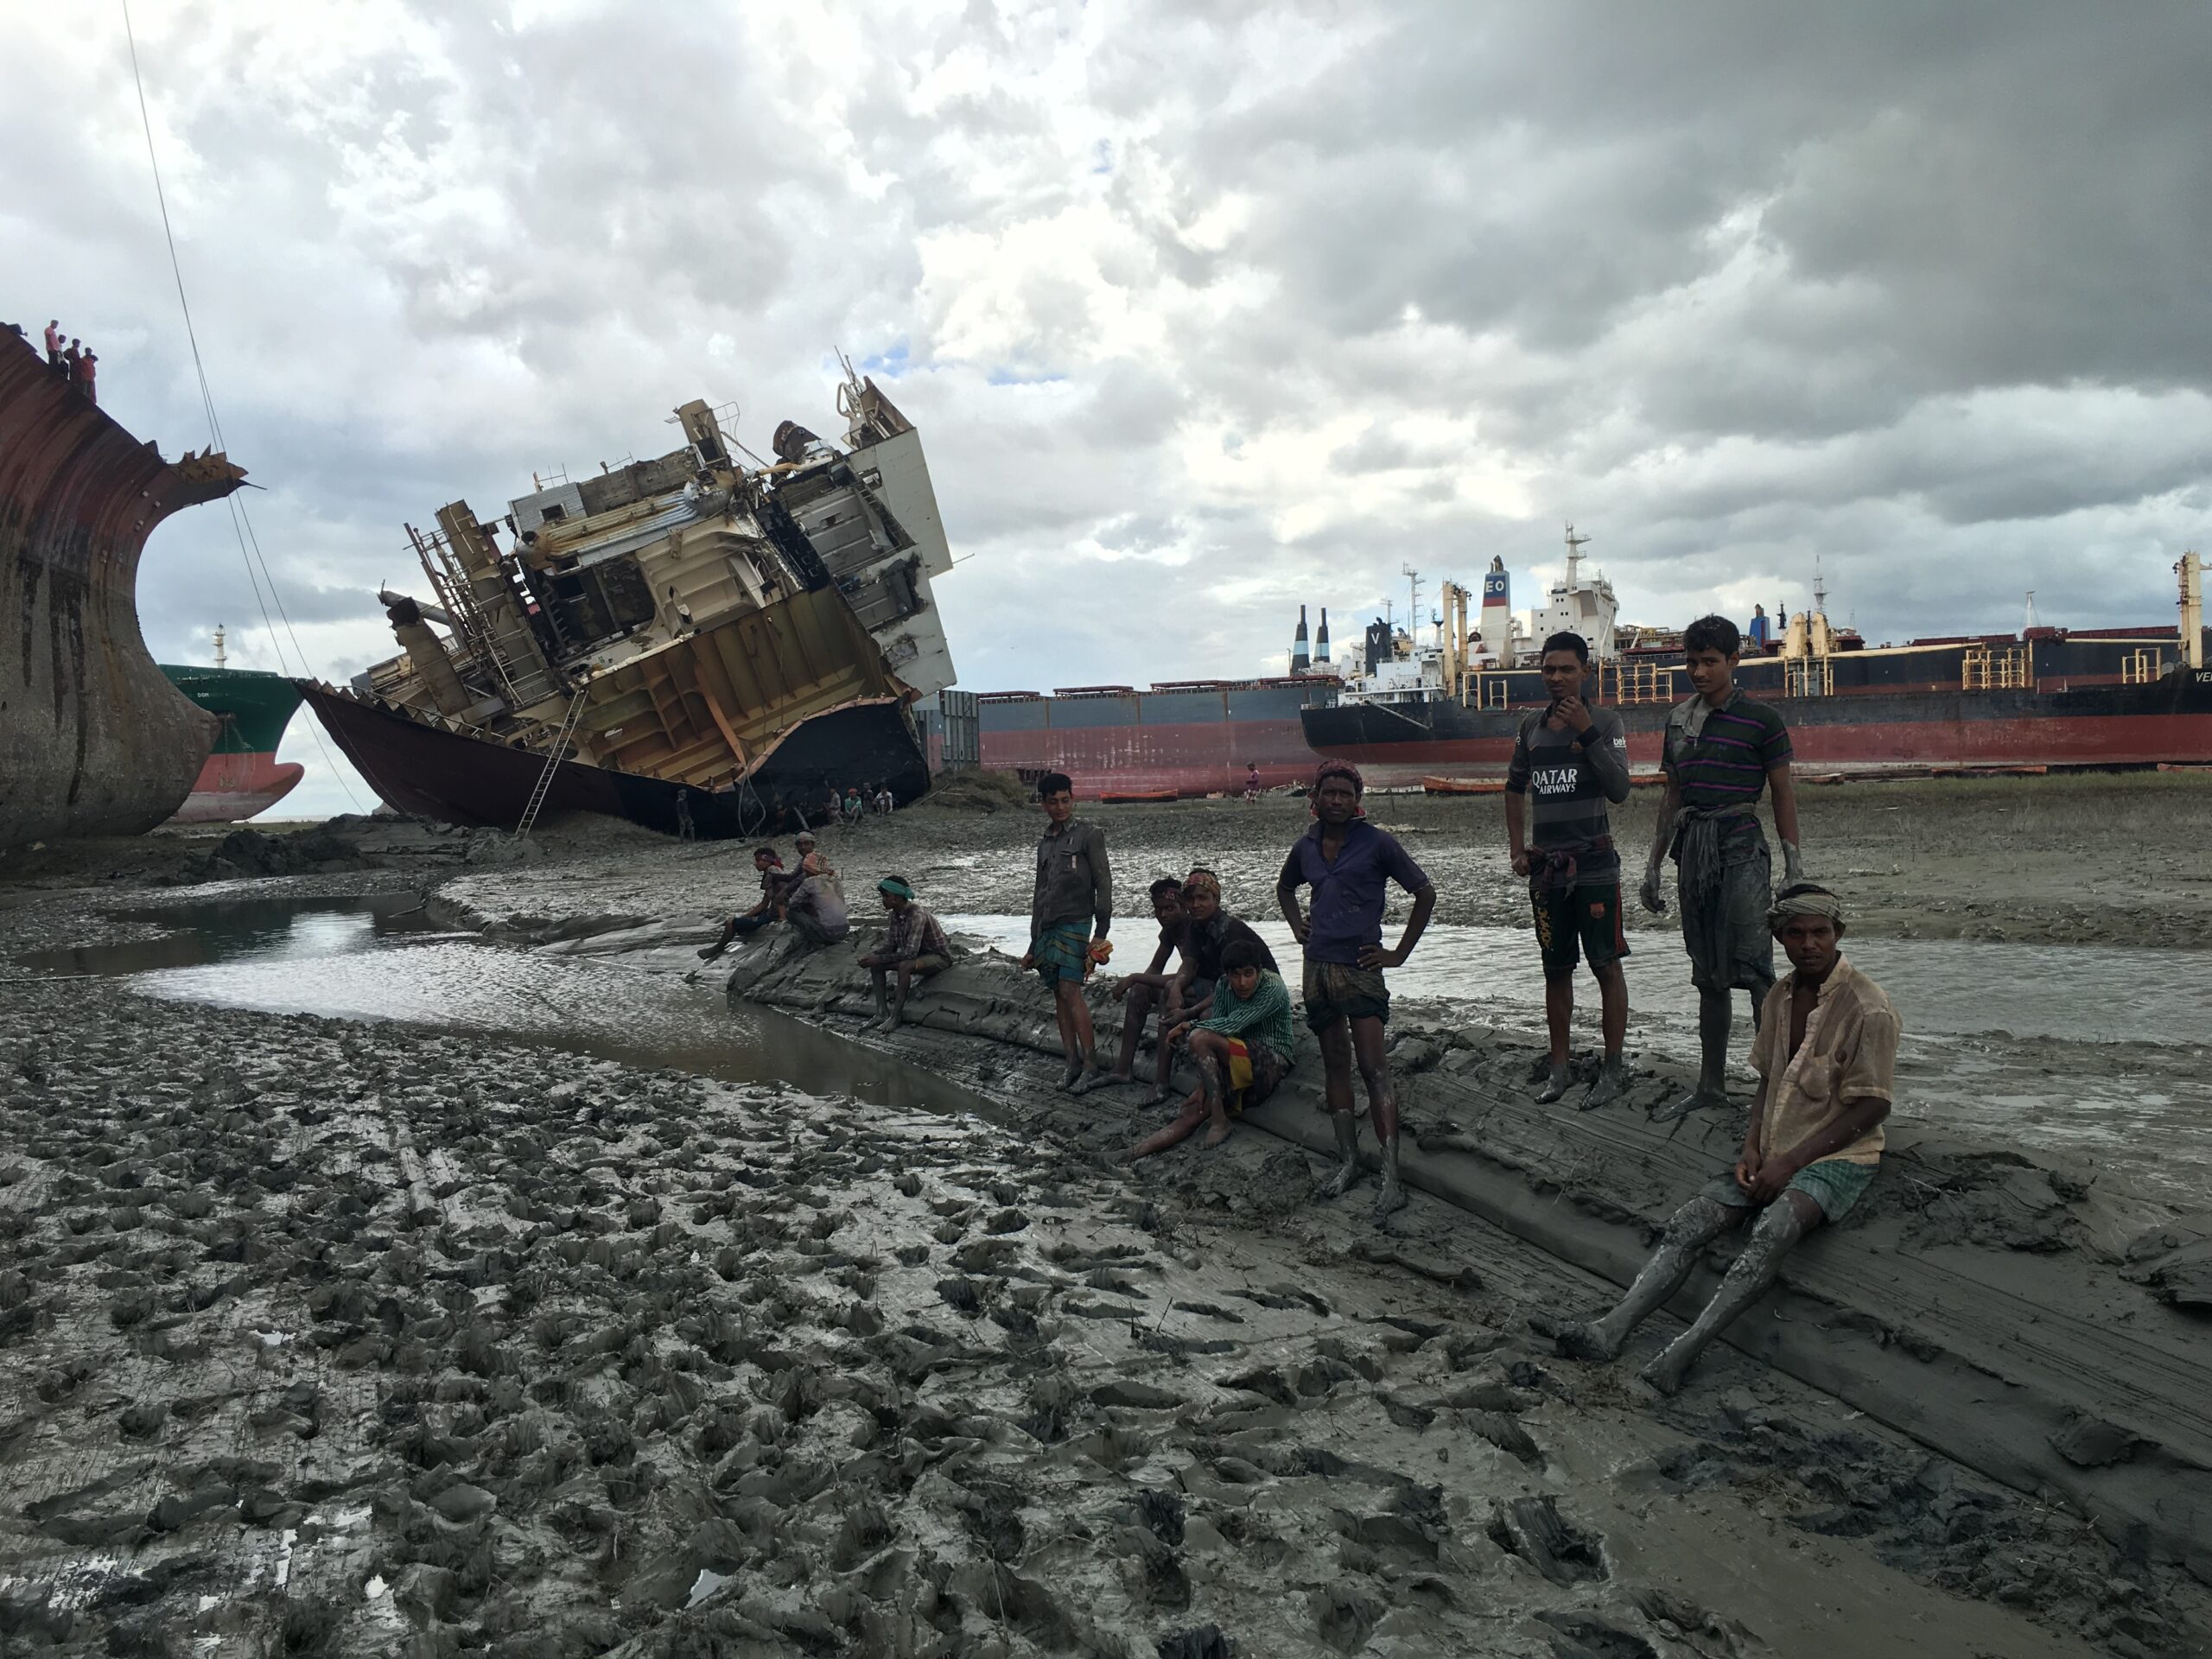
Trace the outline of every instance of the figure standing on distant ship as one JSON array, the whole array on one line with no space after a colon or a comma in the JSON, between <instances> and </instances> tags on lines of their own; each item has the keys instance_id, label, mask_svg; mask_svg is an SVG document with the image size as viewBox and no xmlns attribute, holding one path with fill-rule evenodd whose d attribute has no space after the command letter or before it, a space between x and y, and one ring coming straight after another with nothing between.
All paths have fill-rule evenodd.
<instances>
[{"instance_id":1,"label":"figure standing on distant ship","mask_svg":"<svg viewBox=\"0 0 2212 1659\"><path fill-rule=\"evenodd\" d=\"M1079 1095L1104 1078L1096 1067L1095 1032L1082 988L1093 968L1111 955L1108 939L1113 912L1112 877L1103 830L1075 817L1071 781L1065 773L1047 772L1038 782L1038 798L1051 826L1039 842L1031 920L1031 944L1019 965L1037 971L1051 990L1067 1068L1058 1087Z\"/></svg>"},{"instance_id":2,"label":"figure standing on distant ship","mask_svg":"<svg viewBox=\"0 0 2212 1659\"><path fill-rule=\"evenodd\" d=\"M1754 615L1749 625L1746 638L1749 643L1758 649L1762 653L1770 641L1770 623L1763 605L1755 604Z\"/></svg>"},{"instance_id":3,"label":"figure standing on distant ship","mask_svg":"<svg viewBox=\"0 0 2212 1659\"><path fill-rule=\"evenodd\" d=\"M1589 648L1580 634L1562 631L1545 640L1539 673L1552 702L1521 721L1505 782L1506 823L1513 870L1529 880L1537 938L1541 956L1550 1052L1548 1077L1535 1098L1546 1104L1563 1098L1569 1086L1569 1044L1576 967L1585 956L1600 989L1604 1055L1599 1076L1579 1104L1586 1111L1618 1097L1625 1084L1623 1058L1628 993L1620 959L1630 952L1621 923L1620 861L1611 834L1607 803L1624 804L1631 791L1624 727L1619 713L1583 701Z\"/></svg>"},{"instance_id":4,"label":"figure standing on distant ship","mask_svg":"<svg viewBox=\"0 0 2212 1659\"><path fill-rule=\"evenodd\" d=\"M1881 1125L1891 1110L1900 1021L1890 998L1840 952L1845 925L1839 899L1825 888L1802 883L1784 888L1765 921L1792 963L1793 972L1769 992L1752 1053L1760 1077L1739 1159L1732 1171L1718 1174L1675 1213L1655 1253L1618 1306L1599 1320L1561 1325L1541 1315L1531 1321L1570 1357L1601 1362L1615 1359L1638 1324L1677 1294L1711 1243L1757 1215L1749 1239L1698 1319L1640 1370L1642 1379L1670 1395L1703 1348L1775 1281L1786 1256L1811 1230L1842 1220L1875 1177L1885 1142Z\"/></svg>"},{"instance_id":5,"label":"figure standing on distant ship","mask_svg":"<svg viewBox=\"0 0 2212 1659\"><path fill-rule=\"evenodd\" d=\"M1331 1116L1341 1165L1316 1196L1340 1198L1361 1174L1351 1080L1355 1062L1365 1086L1382 1154L1382 1181L1372 1213L1377 1225L1408 1202L1398 1177L1399 1120L1384 1046L1389 999L1383 972L1402 965L1425 930L1436 902L1433 885L1396 839L1360 817L1363 779L1351 763L1331 760L1317 767L1312 799L1315 823L1294 844L1278 878L1277 901L1305 955L1303 996L1306 1022L1318 1037L1325 1065L1325 1105ZM1411 912L1397 946L1387 949L1380 943L1389 884L1394 881L1413 897ZM1311 913L1300 909L1298 891L1312 888Z\"/></svg>"},{"instance_id":6,"label":"figure standing on distant ship","mask_svg":"<svg viewBox=\"0 0 2212 1659\"><path fill-rule=\"evenodd\" d=\"M44 331L44 342L48 366L58 372L64 372L62 337L59 330L58 319L50 320Z\"/></svg>"},{"instance_id":7,"label":"figure standing on distant ship","mask_svg":"<svg viewBox=\"0 0 2212 1659\"><path fill-rule=\"evenodd\" d=\"M690 807L690 792L688 788L679 787L676 805L678 839L688 841L696 839L696 831Z\"/></svg>"},{"instance_id":8,"label":"figure standing on distant ship","mask_svg":"<svg viewBox=\"0 0 2212 1659\"><path fill-rule=\"evenodd\" d=\"M1691 623L1682 636L1688 671L1698 695L1673 709L1665 728L1662 763L1668 785L1639 898L1649 911L1664 913L1662 863L1670 853L1676 861L1683 936L1700 1000L1700 1071L1694 1091L1654 1116L1669 1120L1704 1107L1724 1107L1732 991L1741 988L1751 994L1755 1026L1773 980L1772 938L1764 923L1772 892L1770 853L1756 811L1761 793L1771 784L1774 817L1784 854L1784 885L1796 885L1801 875L1796 806L1790 770L1791 746L1787 727L1776 709L1749 698L1732 680L1742 648L1738 627L1726 618L1709 614Z\"/></svg>"}]
</instances>

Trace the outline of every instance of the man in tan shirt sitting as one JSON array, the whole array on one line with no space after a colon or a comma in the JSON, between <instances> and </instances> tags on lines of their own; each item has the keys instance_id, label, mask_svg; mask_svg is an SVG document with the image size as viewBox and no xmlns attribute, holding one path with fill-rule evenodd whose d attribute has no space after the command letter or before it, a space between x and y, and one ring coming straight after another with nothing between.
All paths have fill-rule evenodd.
<instances>
[{"instance_id":1,"label":"man in tan shirt sitting","mask_svg":"<svg viewBox=\"0 0 2212 1659\"><path fill-rule=\"evenodd\" d=\"M1739 1162L1705 1186L1672 1217L1658 1248L1617 1307L1594 1322L1558 1325L1539 1319L1564 1354L1596 1362L1616 1358L1637 1325L1679 1291L1701 1252L1719 1235L1758 1214L1748 1242L1698 1319L1641 1370L1638 1375L1663 1394L1674 1394L1695 1358L1721 1330L1772 1284L1788 1252L1816 1227L1842 1219L1875 1175L1885 1143L1881 1124L1891 1110L1899 1020L1887 995L1840 955L1845 926L1838 899L1825 888L1802 882L1783 890L1767 919L1794 968L1765 997L1752 1057L1760 1078Z\"/></svg>"}]
</instances>

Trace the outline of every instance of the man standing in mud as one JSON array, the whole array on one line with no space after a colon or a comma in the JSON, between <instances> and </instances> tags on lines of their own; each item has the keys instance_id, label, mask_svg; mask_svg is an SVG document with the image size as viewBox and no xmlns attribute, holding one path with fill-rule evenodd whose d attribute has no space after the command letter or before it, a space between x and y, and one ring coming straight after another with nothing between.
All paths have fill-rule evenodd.
<instances>
[{"instance_id":1,"label":"man standing in mud","mask_svg":"<svg viewBox=\"0 0 2212 1659\"><path fill-rule=\"evenodd\" d=\"M1774 1282L1784 1258L1808 1233L1847 1215L1874 1177L1885 1142L1881 1125L1891 1109L1899 1020L1887 995L1840 955L1845 925L1839 899L1824 887L1800 883L1784 888L1766 918L1794 969L1768 994L1752 1056L1760 1077L1739 1159L1732 1171L1716 1176L1672 1217L1657 1249L1617 1307L1596 1321L1563 1325L1536 1319L1565 1355L1597 1362L1616 1358L1637 1325L1679 1291L1707 1244L1756 1214L1751 1238L1694 1323L1639 1370L1639 1376L1664 1395L1675 1392L1689 1366L1720 1331Z\"/></svg>"},{"instance_id":2,"label":"man standing in mud","mask_svg":"<svg viewBox=\"0 0 2212 1659\"><path fill-rule=\"evenodd\" d=\"M1586 1111L1618 1097L1624 1086L1623 1056L1628 993L1620 960L1629 952L1622 926L1618 855L1611 836L1607 803L1624 803L1631 791L1624 728L1617 711L1589 706L1583 698L1589 650L1582 635L1565 631L1546 639L1539 667L1550 703L1522 721L1506 779L1506 821L1513 870L1530 881L1531 902L1546 982L1546 1012L1550 1048L1548 1077L1535 1098L1546 1104L1563 1098L1569 1086L1569 1043L1576 966L1585 956L1600 989L1604 1054L1599 1075L1579 1104Z\"/></svg>"},{"instance_id":3,"label":"man standing in mud","mask_svg":"<svg viewBox=\"0 0 2212 1659\"><path fill-rule=\"evenodd\" d=\"M1771 940L1763 923L1772 889L1770 850L1755 810L1763 790L1772 785L1774 819L1783 847L1785 886L1800 880L1799 835L1788 728L1776 709L1749 698L1732 680L1742 645L1737 626L1726 618L1711 614L1692 622L1683 635L1688 672L1697 695L1672 709L1665 728L1662 762L1668 785L1639 897L1648 911L1664 912L1662 865L1670 851L1676 862L1683 937L1700 1001L1700 1069L1694 1091L1653 1115L1665 1121L1705 1107L1724 1107L1732 991L1749 991L1755 1024L1774 978Z\"/></svg>"},{"instance_id":4,"label":"man standing in mud","mask_svg":"<svg viewBox=\"0 0 2212 1659\"><path fill-rule=\"evenodd\" d=\"M1095 1033L1082 988L1095 963L1107 959L1113 901L1111 874L1103 831L1074 816L1071 780L1064 773L1051 772L1039 779L1037 793L1050 825L1039 844L1031 922L1032 942L1020 965L1037 971L1052 993L1066 1067L1058 1088L1080 1095L1103 1078L1096 1066Z\"/></svg>"},{"instance_id":5,"label":"man standing in mud","mask_svg":"<svg viewBox=\"0 0 2212 1659\"><path fill-rule=\"evenodd\" d=\"M1403 964L1425 930L1436 902L1432 884L1395 838L1368 823L1360 814L1363 781L1356 766L1332 759L1318 767L1310 803L1316 822L1294 845L1278 878L1278 903L1304 953L1303 998L1307 1024L1317 1034L1325 1065L1325 1098L1341 1163L1316 1196L1340 1198L1359 1178L1358 1134L1353 1110L1351 1074L1355 1062L1364 1084L1382 1155L1382 1184L1372 1214L1378 1225L1408 1201L1399 1179L1399 1119L1383 1046L1389 998L1383 973ZM1412 910L1397 946L1385 950L1380 942L1389 882L1395 881L1412 896ZM1311 913L1300 909L1298 891L1312 888Z\"/></svg>"}]
</instances>

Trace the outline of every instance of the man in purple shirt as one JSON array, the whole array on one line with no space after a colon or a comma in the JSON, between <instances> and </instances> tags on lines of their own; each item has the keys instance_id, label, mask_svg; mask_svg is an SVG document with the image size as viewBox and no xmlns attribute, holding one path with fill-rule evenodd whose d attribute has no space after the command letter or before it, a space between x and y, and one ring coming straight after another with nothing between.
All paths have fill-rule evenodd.
<instances>
[{"instance_id":1,"label":"man in purple shirt","mask_svg":"<svg viewBox=\"0 0 2212 1659\"><path fill-rule=\"evenodd\" d=\"M1311 803L1316 823L1294 843L1278 878L1277 901L1305 955L1303 995L1307 1024L1316 1033L1325 1065L1325 1099L1342 1161L1316 1196L1340 1198L1359 1178L1358 1138L1351 1087L1354 1060L1365 1084L1382 1154L1382 1183L1373 1211L1377 1225L1408 1202L1398 1173L1398 1117L1383 1046L1389 998L1382 971L1402 965L1426 928L1436 902L1433 886L1397 841L1359 816L1363 783L1357 768L1341 760L1325 760L1317 770ZM1412 911L1397 946L1387 950L1380 944L1388 886L1393 880L1413 897ZM1298 889L1313 888L1310 913L1300 910Z\"/></svg>"}]
</instances>

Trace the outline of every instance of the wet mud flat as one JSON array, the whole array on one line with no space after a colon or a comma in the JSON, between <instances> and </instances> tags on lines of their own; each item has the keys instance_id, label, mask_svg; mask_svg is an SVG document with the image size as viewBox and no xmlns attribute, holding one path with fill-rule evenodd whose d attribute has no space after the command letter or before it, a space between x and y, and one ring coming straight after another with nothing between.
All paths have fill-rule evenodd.
<instances>
[{"instance_id":1,"label":"wet mud flat","mask_svg":"<svg viewBox=\"0 0 2212 1659\"><path fill-rule=\"evenodd\" d=\"M2212 874L2202 852L2212 842L2212 774L2136 772L1987 779L1948 779L1800 786L1799 804L1808 874L1848 895L1862 936L2202 948L2212 942ZM1148 880L1205 863L1221 874L1230 909L1246 915L1272 912L1274 881L1290 842L1310 823L1304 800L1275 794L1252 806L1237 798L1145 806L1078 803L1081 813L1107 829L1123 915L1143 916ZM833 859L909 874L942 910L1026 912L1039 814L1033 809L982 813L943 811L927 805L825 835ZM1527 893L1510 872L1502 798L1374 794L1366 803L1370 819L1401 836L1438 887L1438 921L1528 927ZM1660 791L1641 787L1611 817L1633 885L1651 838ZM1674 918L1646 916L1631 895L1626 923L1632 931L1673 934ZM1770 815L1762 811L1770 842L1780 852Z\"/></svg>"},{"instance_id":2,"label":"wet mud flat","mask_svg":"<svg viewBox=\"0 0 2212 1659\"><path fill-rule=\"evenodd\" d=\"M0 1640L10 1654L1335 1654L2190 1653L2204 1646L2203 1590L2146 1551L2114 1548L2079 1516L2000 1488L1768 1370L1722 1352L1693 1393L1652 1411L1621 1393L1621 1374L1553 1360L1525 1332L1529 1311L1592 1295L1599 1281L1425 1195L1379 1239L1349 1210L1313 1211L1304 1151L1249 1132L1215 1156L1129 1173L1096 1155L1118 1122L1039 1107L1042 1058L1002 1043L964 1048L959 1073L988 1116L899 1111L377 1025L193 1007L96 982L16 986L1 1039L0 1469Z\"/></svg>"}]
</instances>

